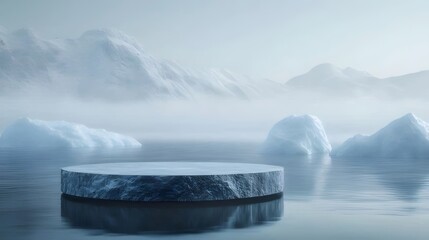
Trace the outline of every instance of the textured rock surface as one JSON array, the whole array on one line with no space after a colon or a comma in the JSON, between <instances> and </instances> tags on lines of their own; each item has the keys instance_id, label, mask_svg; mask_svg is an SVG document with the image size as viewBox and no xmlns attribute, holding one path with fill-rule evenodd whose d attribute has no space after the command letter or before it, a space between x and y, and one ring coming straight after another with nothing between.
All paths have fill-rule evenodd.
<instances>
[{"instance_id":1,"label":"textured rock surface","mask_svg":"<svg viewBox=\"0 0 429 240\"><path fill-rule=\"evenodd\" d=\"M74 196L101 199L136 201L200 201L225 200L265 196L283 192L283 168L275 166L256 164L224 163L166 162L157 163L150 162L144 163L118 163L85 165L63 168L61 172L61 189L63 193Z\"/></svg>"}]
</instances>

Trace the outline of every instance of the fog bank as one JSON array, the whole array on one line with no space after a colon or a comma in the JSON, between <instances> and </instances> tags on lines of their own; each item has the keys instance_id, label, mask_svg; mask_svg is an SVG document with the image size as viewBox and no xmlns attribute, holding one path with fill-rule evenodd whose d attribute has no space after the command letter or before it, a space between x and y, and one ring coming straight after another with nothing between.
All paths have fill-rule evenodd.
<instances>
[{"instance_id":1,"label":"fog bank","mask_svg":"<svg viewBox=\"0 0 429 240\"><path fill-rule=\"evenodd\" d=\"M401 100L389 101L370 98L348 99L329 99L317 98L304 100L296 97L287 97L258 100L207 99L199 101L177 100L165 101L137 101L117 102L95 101L82 100L71 98L44 98L40 97L0 98L0 130L17 118L24 117L47 120L64 120L72 122L81 123L93 128L102 128L129 135L142 140L232 140L263 141L273 125L283 118L293 114L310 114L318 116L324 125L328 136L333 145L340 143L347 138L358 133L369 134L374 132L392 120L409 112L413 113L425 120L429 120L429 113L425 110L426 102L415 100Z\"/></svg>"}]
</instances>

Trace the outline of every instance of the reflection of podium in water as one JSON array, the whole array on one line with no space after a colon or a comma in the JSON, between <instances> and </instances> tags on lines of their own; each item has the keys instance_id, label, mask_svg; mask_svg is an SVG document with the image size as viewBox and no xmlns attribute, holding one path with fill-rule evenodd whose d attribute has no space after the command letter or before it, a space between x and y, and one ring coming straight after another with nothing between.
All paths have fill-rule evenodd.
<instances>
[{"instance_id":1,"label":"reflection of podium in water","mask_svg":"<svg viewBox=\"0 0 429 240\"><path fill-rule=\"evenodd\" d=\"M281 194L261 198L215 202L171 203L166 202L162 203L150 203L124 202L100 200L90 200L62 195L61 202L61 215L71 226L76 228L100 230L111 233L135 234L142 233L182 233L214 231L226 228L244 228L279 220L283 215L283 199Z\"/></svg>"}]
</instances>

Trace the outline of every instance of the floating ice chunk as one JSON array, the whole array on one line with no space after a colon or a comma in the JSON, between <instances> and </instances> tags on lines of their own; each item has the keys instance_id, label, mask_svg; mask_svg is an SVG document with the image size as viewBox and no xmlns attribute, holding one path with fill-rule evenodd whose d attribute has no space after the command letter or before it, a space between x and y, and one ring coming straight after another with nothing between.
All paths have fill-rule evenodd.
<instances>
[{"instance_id":1,"label":"floating ice chunk","mask_svg":"<svg viewBox=\"0 0 429 240\"><path fill-rule=\"evenodd\" d=\"M429 157L429 124L417 117L413 114L409 113L400 118L395 120L371 136L357 135L349 139L333 151L331 155L334 157L371 157L394 158L425 158Z\"/></svg>"},{"instance_id":2,"label":"floating ice chunk","mask_svg":"<svg viewBox=\"0 0 429 240\"><path fill-rule=\"evenodd\" d=\"M327 137L321 121L317 117L309 115L300 115L302 116L292 115L275 124L270 131L264 145L264 152L269 153L275 153L293 155L308 155L318 153L329 153L331 150L331 146Z\"/></svg>"},{"instance_id":3,"label":"floating ice chunk","mask_svg":"<svg viewBox=\"0 0 429 240\"><path fill-rule=\"evenodd\" d=\"M109 147L141 147L141 145L136 139L116 133L107 131L103 129L92 129L80 124L78 124L62 121L45 121L26 118L20 118L5 129L0 137L0 147L13 147L36 148L48 148L69 147L73 148L78 147Z\"/></svg>"}]
</instances>

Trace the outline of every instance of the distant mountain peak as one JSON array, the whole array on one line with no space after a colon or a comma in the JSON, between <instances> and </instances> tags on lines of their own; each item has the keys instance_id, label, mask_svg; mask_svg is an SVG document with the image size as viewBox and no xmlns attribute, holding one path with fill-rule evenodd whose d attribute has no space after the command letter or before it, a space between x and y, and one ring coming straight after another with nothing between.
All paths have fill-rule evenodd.
<instances>
[{"instance_id":1,"label":"distant mountain peak","mask_svg":"<svg viewBox=\"0 0 429 240\"><path fill-rule=\"evenodd\" d=\"M339 69L339 67L331 63L327 62L326 63L322 63L317 65L313 67L310 71L317 70L322 70L322 69L324 70Z\"/></svg>"},{"instance_id":2,"label":"distant mountain peak","mask_svg":"<svg viewBox=\"0 0 429 240\"><path fill-rule=\"evenodd\" d=\"M330 63L324 63L317 65L311 69L310 70L307 74L317 74L328 75L337 74L341 72L342 70L338 67Z\"/></svg>"},{"instance_id":3,"label":"distant mountain peak","mask_svg":"<svg viewBox=\"0 0 429 240\"><path fill-rule=\"evenodd\" d=\"M134 39L132 38L126 34L120 31L115 29L103 28L98 28L100 29L95 29L89 30L85 32L81 35L81 38L101 38L99 39L105 38L109 38L128 39Z\"/></svg>"},{"instance_id":4,"label":"distant mountain peak","mask_svg":"<svg viewBox=\"0 0 429 240\"><path fill-rule=\"evenodd\" d=\"M84 42L91 43L100 43L98 42L110 44L114 46L124 46L129 49L134 49L130 51L134 53L138 52L143 53L145 52L139 42L134 38L118 30L114 29L101 28L101 29L88 30L81 35L79 39Z\"/></svg>"},{"instance_id":5,"label":"distant mountain peak","mask_svg":"<svg viewBox=\"0 0 429 240\"><path fill-rule=\"evenodd\" d=\"M349 96L364 94L369 91L371 91L372 86L375 84L377 79L366 72L360 71L349 67L344 69L336 66L330 63L323 63L314 67L306 73L293 78L286 82L286 86L292 87L296 89L315 91L319 93L325 93L338 95L341 94Z\"/></svg>"},{"instance_id":6,"label":"distant mountain peak","mask_svg":"<svg viewBox=\"0 0 429 240\"><path fill-rule=\"evenodd\" d=\"M324 63L317 65L310 70L307 74L317 74L321 76L330 77L336 77L334 76L341 77L357 78L362 77L373 77L372 75L364 71L361 71L350 67L342 68L339 67L331 63Z\"/></svg>"}]
</instances>

